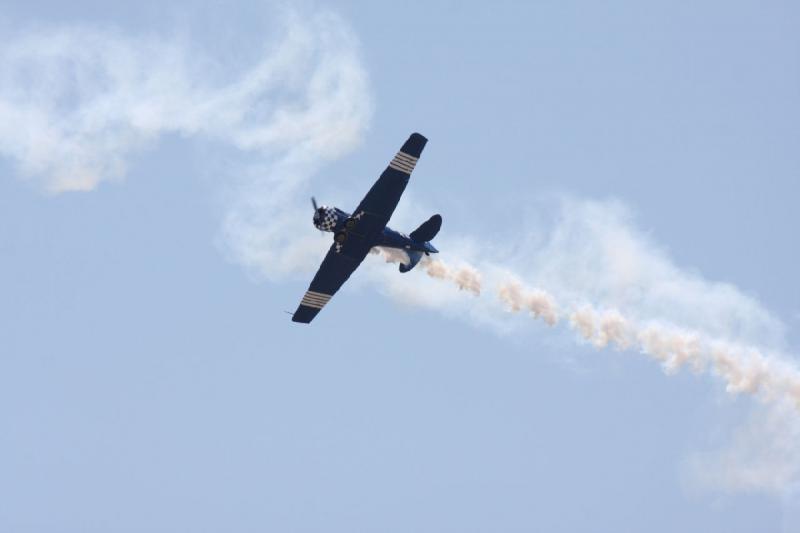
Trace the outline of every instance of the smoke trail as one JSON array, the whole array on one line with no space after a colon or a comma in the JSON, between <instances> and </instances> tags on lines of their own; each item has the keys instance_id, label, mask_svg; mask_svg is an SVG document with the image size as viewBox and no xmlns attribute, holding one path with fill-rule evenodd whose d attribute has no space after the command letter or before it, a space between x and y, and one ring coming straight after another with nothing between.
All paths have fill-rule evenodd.
<instances>
[{"instance_id":1,"label":"smoke trail","mask_svg":"<svg viewBox=\"0 0 800 533\"><path fill-rule=\"evenodd\" d=\"M464 264L458 267L454 267L439 259L431 259L428 255L421 259L417 268L421 268L432 278L439 280L448 281L454 284L460 290L466 291L477 296L481 294L481 275L477 270L468 264ZM381 247L374 247L372 253L380 253L387 263L399 264L409 262L408 256L403 250Z\"/></svg>"},{"instance_id":2,"label":"smoke trail","mask_svg":"<svg viewBox=\"0 0 800 533\"><path fill-rule=\"evenodd\" d=\"M509 305L511 311L518 312L524 309L530 311L534 318L542 318L548 325L553 326L558 322L557 308L553 297L541 289L525 290L519 282L515 281L511 281L500 286L498 290L498 295L500 299Z\"/></svg>"},{"instance_id":3,"label":"smoke trail","mask_svg":"<svg viewBox=\"0 0 800 533\"><path fill-rule=\"evenodd\" d=\"M468 291L475 295L480 295L481 289L481 277L477 270L470 266L466 265L456 268L448 265L443 261L439 260L436 261L426 258L421 261L421 266L427 273L432 278L451 281L461 290Z\"/></svg>"},{"instance_id":4,"label":"smoke trail","mask_svg":"<svg viewBox=\"0 0 800 533\"><path fill-rule=\"evenodd\" d=\"M800 370L785 359L750 345L711 337L700 332L657 323L641 323L625 316L617 309L598 309L588 302L560 314L555 298L543 289L526 287L516 279L500 282L496 289L496 296L513 314L526 311L535 319L541 319L549 326L555 326L562 318L586 341L597 348L613 347L620 350L634 349L658 361L670 375L687 365L696 373L708 371L723 380L728 393L754 395L767 402L774 403L791 402L800 413ZM427 259L422 265L430 277L454 283L460 289L466 289L478 297L481 293L481 275L477 269L467 264L455 270L439 259ZM401 253L380 249L387 262L400 262L406 260Z\"/></svg>"},{"instance_id":5,"label":"smoke trail","mask_svg":"<svg viewBox=\"0 0 800 533\"><path fill-rule=\"evenodd\" d=\"M301 17L290 12L275 40L249 44L247 49L263 51L251 64L236 68L228 67L230 56L215 57L189 46L185 40L174 37L124 35L110 30L76 26L39 28L6 36L0 48L0 153L16 162L21 173L51 192L91 190L103 181L120 179L126 172L127 159L165 135L172 134L212 141L252 154L283 172L283 179L269 183L280 197L308 177L322 161L342 155L356 145L371 113L370 99L354 36L336 15L320 10L313 15Z\"/></svg>"},{"instance_id":6,"label":"smoke trail","mask_svg":"<svg viewBox=\"0 0 800 533\"><path fill-rule=\"evenodd\" d=\"M782 491L800 479L800 371L794 359L781 348L782 324L754 300L731 286L710 282L675 267L665 255L630 225L629 216L619 205L589 201L565 200L548 240L539 248L527 251L525 257L505 257L501 263L490 261L473 247L453 246L446 261L456 261L481 281L481 292L470 293L472 298L458 298L458 293L438 292L418 276L414 280L375 270L369 273L392 296L489 325L504 333L520 326L510 318L525 315L550 327L565 325L581 341L594 348L636 352L655 360L669 376L685 368L695 374L712 376L730 395L747 395L757 399L760 410L723 450L694 454L688 464L693 479L717 489ZM426 271L451 273L438 278L452 285L455 281L450 269L438 259L431 259ZM501 264L535 264L528 278L540 280L535 284L524 282L523 267L511 270ZM450 244L441 244L444 251L451 250ZM585 272L584 263L593 273Z\"/></svg>"}]
</instances>

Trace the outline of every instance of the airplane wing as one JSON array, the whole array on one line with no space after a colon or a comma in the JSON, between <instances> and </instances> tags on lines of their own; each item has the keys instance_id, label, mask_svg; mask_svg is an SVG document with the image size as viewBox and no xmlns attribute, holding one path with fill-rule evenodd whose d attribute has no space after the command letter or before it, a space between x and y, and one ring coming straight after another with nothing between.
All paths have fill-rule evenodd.
<instances>
[{"instance_id":1,"label":"airplane wing","mask_svg":"<svg viewBox=\"0 0 800 533\"><path fill-rule=\"evenodd\" d=\"M291 318L293 322L310 323L336 292L345 282L361 263L369 251L369 248L363 249L356 253L341 253L337 248L335 242L329 250L296 311Z\"/></svg>"},{"instance_id":2,"label":"airplane wing","mask_svg":"<svg viewBox=\"0 0 800 533\"><path fill-rule=\"evenodd\" d=\"M362 218L358 223L358 231L370 238L374 237L384 229L392 215L405 189L411 174L427 142L427 138L418 133L413 133L401 148L355 210L354 215Z\"/></svg>"},{"instance_id":3,"label":"airplane wing","mask_svg":"<svg viewBox=\"0 0 800 533\"><path fill-rule=\"evenodd\" d=\"M353 217L357 223L348 231L346 241L342 244L333 243L292 318L293 322L310 323L313 319L362 262L375 242L378 234L384 229L396 207L408 182L411 173L427 142L426 138L418 133L413 133L403 145L354 212Z\"/></svg>"}]
</instances>

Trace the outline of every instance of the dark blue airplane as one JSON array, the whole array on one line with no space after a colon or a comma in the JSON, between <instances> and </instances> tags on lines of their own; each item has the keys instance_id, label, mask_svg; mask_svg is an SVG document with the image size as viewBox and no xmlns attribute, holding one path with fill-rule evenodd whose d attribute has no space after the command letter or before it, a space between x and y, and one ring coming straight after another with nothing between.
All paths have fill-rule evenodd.
<instances>
[{"instance_id":1,"label":"dark blue airplane","mask_svg":"<svg viewBox=\"0 0 800 533\"><path fill-rule=\"evenodd\" d=\"M313 319L362 262L372 247L378 246L401 249L408 255L409 261L399 266L400 272L409 272L423 256L439 252L430 242L440 230L442 219L437 213L410 234L406 235L389 228L387 224L403 193L413 170L427 142L426 138L418 133L413 133L404 144L355 210L352 215L334 207L318 206L312 197L314 212L313 223L320 231L334 232L334 241L292 318L293 322L310 323Z\"/></svg>"}]
</instances>

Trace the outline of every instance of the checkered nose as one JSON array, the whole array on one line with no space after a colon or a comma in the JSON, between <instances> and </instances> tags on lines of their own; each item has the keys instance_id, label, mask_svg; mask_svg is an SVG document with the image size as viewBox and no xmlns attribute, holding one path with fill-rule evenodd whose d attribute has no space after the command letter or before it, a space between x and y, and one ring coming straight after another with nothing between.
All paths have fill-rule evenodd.
<instances>
[{"instance_id":1,"label":"checkered nose","mask_svg":"<svg viewBox=\"0 0 800 533\"><path fill-rule=\"evenodd\" d=\"M324 206L321 206L316 210L313 218L313 222L316 228L322 231L333 232L336 226L338 218L335 209Z\"/></svg>"}]
</instances>

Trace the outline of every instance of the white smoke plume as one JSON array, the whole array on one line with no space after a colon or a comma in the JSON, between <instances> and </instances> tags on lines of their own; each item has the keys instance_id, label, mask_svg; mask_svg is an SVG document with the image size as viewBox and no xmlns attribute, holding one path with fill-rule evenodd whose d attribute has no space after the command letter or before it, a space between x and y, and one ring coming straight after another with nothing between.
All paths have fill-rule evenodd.
<instances>
[{"instance_id":1,"label":"white smoke plume","mask_svg":"<svg viewBox=\"0 0 800 533\"><path fill-rule=\"evenodd\" d=\"M456 267L448 264L440 259L434 259L429 256L424 256L420 261L417 267L425 271L431 278L450 282L460 290L465 291L477 296L481 293L481 274L467 263ZM408 256L403 250L381 247L374 247L372 253L380 253L387 263L399 264L409 262Z\"/></svg>"},{"instance_id":2,"label":"white smoke plume","mask_svg":"<svg viewBox=\"0 0 800 533\"><path fill-rule=\"evenodd\" d=\"M191 46L185 38L129 35L88 27L51 27L20 31L0 44L0 153L16 162L22 174L51 193L92 190L103 182L123 178L131 156L169 134L237 149L245 163L237 163L214 180L222 183L227 196L220 245L231 259L272 280L314 263L325 245L312 233L299 238L288 230L308 225L308 180L325 161L344 155L358 144L373 112L367 77L361 65L358 42L346 24L336 15L320 9L312 15L287 12L280 32L260 43L248 43L247 50L260 50L251 63L228 68L229 56L216 57Z\"/></svg>"},{"instance_id":3,"label":"white smoke plume","mask_svg":"<svg viewBox=\"0 0 800 533\"><path fill-rule=\"evenodd\" d=\"M703 486L726 492L764 490L784 495L788 501L795 500L799 473L797 465L800 461L800 419L794 406L774 404L767 408L754 408L745 423L738 427L730 438L731 442L723 444L719 450L695 452L686 460L686 472L692 481L700 481ZM795 531L788 527L785 531Z\"/></svg>"},{"instance_id":4,"label":"white smoke plume","mask_svg":"<svg viewBox=\"0 0 800 533\"><path fill-rule=\"evenodd\" d=\"M432 260L427 257L420 261L420 266L424 269L429 276L436 279L448 280L455 284L459 290L464 290L476 295L480 295L481 291L481 276L475 269L468 265L463 265L459 267L452 267L442 260Z\"/></svg>"},{"instance_id":5,"label":"white smoke plume","mask_svg":"<svg viewBox=\"0 0 800 533\"><path fill-rule=\"evenodd\" d=\"M613 347L620 350L634 349L657 360L669 374L687 366L696 373L708 371L723 380L727 393L756 395L766 402L794 405L800 415L800 370L787 359L761 348L722 338L715 338L701 331L681 328L653 321L642 323L626 317L617 308L599 310L587 302L560 316L555 298L544 289L524 287L517 279L498 284L496 296L513 312L527 311L534 319L541 319L549 326L555 326L562 318L567 319L571 327L585 340L597 348ZM431 277L453 282L461 289L468 289L476 296L480 295L480 274L476 268L466 265L457 270L449 267L441 260L430 259L422 265ZM395 253L382 250L387 262L400 262L406 259Z\"/></svg>"},{"instance_id":6,"label":"white smoke plume","mask_svg":"<svg viewBox=\"0 0 800 533\"><path fill-rule=\"evenodd\" d=\"M634 228L626 211L619 204L564 199L548 241L516 257L500 258L506 264L531 264L528 284L522 281L523 266L512 271L469 251L463 254L460 263L482 281L481 302L431 296L430 288L401 278L380 276L382 286L402 285L402 289L390 289L389 293L436 309L465 308L477 311L479 322L502 326L496 318L508 313L525 314L551 327L564 323L591 347L637 352L655 360L669 376L685 368L694 373L713 376L730 395L751 395L762 406L757 417L736 435L733 443L720 451L693 455L690 466L695 479L722 490L782 490L800 479L800 372L795 359L783 349L782 324L755 300L730 285L709 282L674 266L667 256ZM449 271L437 258L432 260L433 270ZM452 282L452 275L442 277Z\"/></svg>"},{"instance_id":7,"label":"white smoke plume","mask_svg":"<svg viewBox=\"0 0 800 533\"><path fill-rule=\"evenodd\" d=\"M356 39L339 18L329 12L304 17L290 16L277 39L260 44L261 56L232 74L222 67L222 60L201 52L180 39L134 36L84 27L61 27L19 31L0 42L0 154L16 162L22 174L49 192L91 190L103 182L123 178L131 156L169 133L231 147L244 154L229 187L220 243L230 258L268 280L312 273L329 243L314 231L298 232L297 228L309 227L308 197L312 175L327 161L356 147L372 115L371 98ZM800 372L783 345L783 324L759 303L732 285L712 282L676 266L663 251L636 230L626 209L618 203L562 199L547 239L511 253L476 253L477 245L468 239L439 238L443 259L425 258L414 272L401 275L368 257L359 279L380 281L376 287L406 301L487 324L503 332L524 326L523 313L550 328L565 324L590 346L639 352L656 360L670 374L686 368L717 377L731 394L750 394L769 407L765 423L755 425L728 450L714 456L725 475L707 475L717 483L736 488L779 489L800 479ZM382 249L385 261L407 261L405 253Z\"/></svg>"},{"instance_id":8,"label":"white smoke plume","mask_svg":"<svg viewBox=\"0 0 800 533\"><path fill-rule=\"evenodd\" d=\"M356 40L339 18L330 13L320 12L304 18L289 14L280 37L253 45L263 53L251 64L234 73L226 71L224 60L190 47L184 39L125 35L109 30L72 26L39 28L4 37L0 50L0 153L15 161L24 175L37 180L49 191L91 190L103 181L122 178L130 156L167 133L213 140L270 159L270 164L295 171L276 193L282 196L322 160L341 155L355 146L372 113L366 76L360 64ZM298 168L307 173L298 177Z\"/></svg>"},{"instance_id":9,"label":"white smoke plume","mask_svg":"<svg viewBox=\"0 0 800 533\"><path fill-rule=\"evenodd\" d=\"M558 317L556 305L552 296L541 289L525 290L521 284L515 280L501 285L498 290L498 297L509 305L510 310L514 312L518 312L524 309L529 311L534 318L542 318L548 325L553 326L557 323Z\"/></svg>"}]
</instances>

